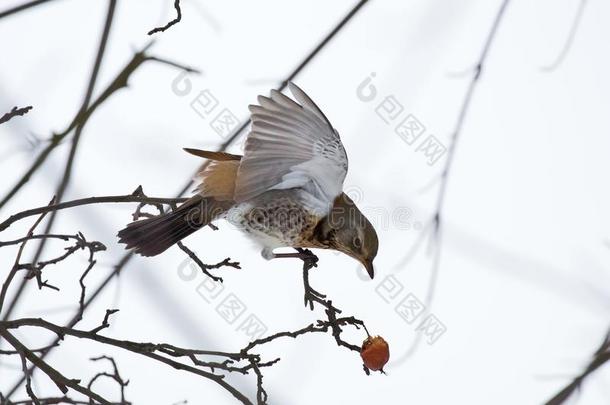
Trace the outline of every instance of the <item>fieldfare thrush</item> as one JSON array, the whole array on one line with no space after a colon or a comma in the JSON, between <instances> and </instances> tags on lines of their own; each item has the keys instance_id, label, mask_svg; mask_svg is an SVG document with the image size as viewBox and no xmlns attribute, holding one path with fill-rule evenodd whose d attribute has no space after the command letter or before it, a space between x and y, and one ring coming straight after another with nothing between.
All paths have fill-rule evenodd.
<instances>
[{"instance_id":1,"label":"fieldfare thrush","mask_svg":"<svg viewBox=\"0 0 610 405\"><path fill-rule=\"evenodd\" d=\"M197 175L201 181L195 195L171 212L132 223L118 233L120 241L144 256L153 256L161 253L180 240L217 219L225 219L253 238L262 248L262 255L266 260L281 257L301 257L307 248L335 249L359 261L366 269L372 279L374 275L373 262L378 250L378 239L375 229L354 203L342 190L348 167L348 159L338 133L332 126L327 118L307 94L293 83L288 85L296 101L273 89L270 97L258 96L258 105L250 105L251 129L247 137L243 156L220 152L214 152L185 148L188 153L211 160ZM301 253L274 253L274 248L295 247Z\"/></svg>"}]
</instances>

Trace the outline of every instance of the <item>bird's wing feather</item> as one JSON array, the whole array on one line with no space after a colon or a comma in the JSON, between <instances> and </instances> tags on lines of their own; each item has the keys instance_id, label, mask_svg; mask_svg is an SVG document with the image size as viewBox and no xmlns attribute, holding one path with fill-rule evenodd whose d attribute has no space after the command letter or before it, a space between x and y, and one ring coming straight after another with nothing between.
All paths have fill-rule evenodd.
<instances>
[{"instance_id":1,"label":"bird's wing feather","mask_svg":"<svg viewBox=\"0 0 610 405\"><path fill-rule=\"evenodd\" d=\"M302 188L324 204L330 206L336 196L341 193L348 166L347 156L338 134L316 104L297 86L290 82L289 87L297 102L279 92L272 90L270 98L259 96L258 101L260 105L250 105L252 127L245 144L245 152L238 171L235 192L235 201L239 202L248 200L271 189Z\"/></svg>"}]
</instances>

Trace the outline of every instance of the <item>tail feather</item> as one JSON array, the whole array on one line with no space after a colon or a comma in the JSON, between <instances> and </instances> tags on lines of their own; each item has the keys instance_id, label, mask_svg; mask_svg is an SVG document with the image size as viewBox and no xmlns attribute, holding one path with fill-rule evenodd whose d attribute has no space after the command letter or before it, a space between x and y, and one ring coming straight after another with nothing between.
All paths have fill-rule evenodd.
<instances>
[{"instance_id":1,"label":"tail feather","mask_svg":"<svg viewBox=\"0 0 610 405\"><path fill-rule=\"evenodd\" d=\"M135 252L144 256L154 256L163 252L176 243L202 227L208 224L227 208L220 206L211 199L195 196L187 201L174 211L151 218L132 222L118 233L119 243L125 243L127 249L133 248Z\"/></svg>"},{"instance_id":2,"label":"tail feather","mask_svg":"<svg viewBox=\"0 0 610 405\"><path fill-rule=\"evenodd\" d=\"M135 252L145 256L154 256L160 254L176 243L212 221L228 210L234 204L232 198L237 168L235 162L240 160L242 156L221 152L213 152L189 148L185 148L186 151L197 156L209 159L221 164L206 166L207 170L202 171L203 179L207 184L199 187L200 191L205 191L206 197L199 194L188 200L174 211L152 218L136 221L128 225L118 233L119 242L126 244L127 249L133 248Z\"/></svg>"}]
</instances>

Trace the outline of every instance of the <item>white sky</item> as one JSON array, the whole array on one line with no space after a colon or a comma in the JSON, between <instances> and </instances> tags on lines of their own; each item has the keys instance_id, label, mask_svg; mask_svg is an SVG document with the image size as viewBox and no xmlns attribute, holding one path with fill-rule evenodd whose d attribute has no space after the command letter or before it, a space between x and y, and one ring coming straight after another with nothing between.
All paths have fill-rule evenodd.
<instances>
[{"instance_id":1,"label":"white sky","mask_svg":"<svg viewBox=\"0 0 610 405\"><path fill-rule=\"evenodd\" d=\"M450 138L470 76L465 74L475 63L501 1L371 1L295 80L320 106L341 135L351 161L345 188L369 214L375 216L381 243L374 281L366 281L350 257L320 251L321 265L312 275L312 283L348 315L364 319L372 333L385 336L392 354L386 375L364 375L357 354L338 348L330 335L280 341L261 352L269 359L279 355L282 360L264 373L271 404L351 403L416 404L539 404L554 394L583 369L609 327L610 306L608 183L610 132L610 59L607 52L609 2L588 0L577 35L563 64L552 73L541 70L555 59L564 43L579 0L511 1L490 53L461 135L446 196L443 250L432 312L448 329L432 346L423 341L413 356L405 356L416 336L416 323L406 324L393 309L409 292L423 301L427 294L431 265L424 246L407 266L402 261L433 209L437 188L427 186L444 166L444 157L431 167L415 145L409 146L374 111L384 97L392 95L404 108L401 118L412 113L445 145ZM214 149L223 141L188 104L205 88L240 119L247 118L247 105L281 81L353 5L354 1L250 2L183 0L183 21L158 36L151 54L200 68L205 74L191 77L193 91L182 98L171 91L178 70L152 63L142 66L132 78L130 88L117 93L97 111L86 126L66 199L128 193L141 184L148 195L169 197L179 190L200 162L182 151L185 146ZM248 314L255 314L272 332L300 328L323 316L303 308L299 262L265 262L254 245L224 222L219 231L202 230L185 242L210 264L229 256L242 264L243 270L221 269L225 287L215 302L207 303L196 291L204 276L184 281L184 254L174 247L157 258L135 258L91 307L81 328L97 326L107 308L120 308L106 334L115 337L229 351L241 348L249 339L235 328ZM36 154L27 148L29 133L45 138L65 127L82 101L107 7L105 1L58 0L0 21L0 113L16 105L34 105L29 114L0 127L0 191L3 196ZM129 378L128 399L137 404L168 404L187 399L190 403L233 404L233 398L215 384L122 352L112 352L125 378ZM173 18L172 1L120 1L100 75L97 95L147 40L146 31ZM103 279L123 252L113 235L129 221L133 206L97 206L61 212L54 229L63 233L83 232L89 239L102 241L109 247L86 282L91 290ZM47 317L60 324L70 317L79 294L78 278L87 261L84 253L45 273L62 292L29 290L16 315ZM62 145L15 199L0 211L1 220L15 212L46 204L54 193L69 146ZM106 347L68 339L48 360L71 378L92 376L99 367L87 358L111 353ZM606 405L610 397L610 366L593 374L570 404ZM232 292L248 307L236 324L227 324L214 308ZM394 302L386 303L375 290L391 274L404 288ZM357 87L373 72L377 97L369 103L357 98ZM0 368L0 391L12 384L18 358ZM0 241L24 236L32 220L23 221L0 234ZM252 377L229 376L252 398L256 388ZM38 394L58 395L51 382L37 374ZM6 272L14 259L15 249L3 248L0 257ZM45 343L50 335L20 334L33 345ZM98 391L116 399L113 385L99 384ZM364 338L361 330L344 335L357 344ZM60 251L62 244L50 244L47 255ZM0 10L22 2L2 0ZM411 227L401 226L404 212ZM230 151L239 153L239 141Z\"/></svg>"}]
</instances>

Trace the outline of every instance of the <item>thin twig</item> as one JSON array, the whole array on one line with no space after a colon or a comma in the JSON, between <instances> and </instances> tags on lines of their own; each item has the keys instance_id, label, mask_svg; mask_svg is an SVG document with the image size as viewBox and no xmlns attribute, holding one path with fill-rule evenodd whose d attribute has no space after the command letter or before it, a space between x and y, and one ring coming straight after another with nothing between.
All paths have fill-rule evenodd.
<instances>
[{"instance_id":1,"label":"thin twig","mask_svg":"<svg viewBox=\"0 0 610 405\"><path fill-rule=\"evenodd\" d=\"M6 113L2 116L0 118L0 124L7 122L14 117L18 116L22 116L29 112L33 107L32 106L28 106L20 108L16 107L13 107L11 111Z\"/></svg>"},{"instance_id":2,"label":"thin twig","mask_svg":"<svg viewBox=\"0 0 610 405\"><path fill-rule=\"evenodd\" d=\"M159 32L163 32L170 28L172 26L176 24L181 21L182 16L180 6L180 0L175 0L174 3L174 7L176 11L177 15L176 18L167 23L166 25L162 27L158 27L151 30L148 33L149 36L155 33Z\"/></svg>"},{"instance_id":3,"label":"thin twig","mask_svg":"<svg viewBox=\"0 0 610 405\"><path fill-rule=\"evenodd\" d=\"M27 400L23 400L11 401L6 404L8 405L53 405L60 404L83 405L91 405L91 401L89 400L84 401L75 399L68 396L63 396L59 397L52 397L38 398L38 404L31 399ZM124 403L118 402L110 402L111 405L125 405L130 403L128 402ZM0 398L0 404L5 405L1 400L1 395Z\"/></svg>"},{"instance_id":4,"label":"thin twig","mask_svg":"<svg viewBox=\"0 0 610 405\"><path fill-rule=\"evenodd\" d=\"M84 296L85 286L84 288L83 280L96 263L93 259L95 253L106 250L106 246L100 242L96 241L87 241L83 234L79 232L75 235L64 235L75 241L74 245L66 248L64 254L58 256L52 259L27 263L22 263L18 264L18 270L27 269L28 273L25 278L27 280L31 279L35 277L37 280L39 288L48 287L56 290L60 289L51 285L46 281L42 281L42 271L46 266L56 264L66 259L78 251L86 249L89 250L89 265L81 277L80 282L82 289L82 295Z\"/></svg>"},{"instance_id":5,"label":"thin twig","mask_svg":"<svg viewBox=\"0 0 610 405\"><path fill-rule=\"evenodd\" d=\"M68 391L68 387L90 398L95 400L104 405L111 405L111 403L98 394L80 385L78 380L68 378L55 369L26 347L14 336L9 332L7 328L0 327L0 335L12 346L24 356L28 360L45 373L65 395ZM30 374L26 369L26 376Z\"/></svg>"},{"instance_id":6,"label":"thin twig","mask_svg":"<svg viewBox=\"0 0 610 405\"><path fill-rule=\"evenodd\" d=\"M15 350L0 350L0 355L14 355L19 354L19 352ZM46 346L44 347L43 347L35 349L30 349L32 352L37 353L42 352L49 349L52 346ZM1 401L0 403L1 405Z\"/></svg>"},{"instance_id":7,"label":"thin twig","mask_svg":"<svg viewBox=\"0 0 610 405\"><path fill-rule=\"evenodd\" d=\"M603 342L594 354L592 359L581 374L574 378L572 382L571 382L548 401L544 405L560 405L564 403L581 387L582 383L588 376L599 368L604 364L608 362L610 363L610 329L604 338Z\"/></svg>"},{"instance_id":8,"label":"thin twig","mask_svg":"<svg viewBox=\"0 0 610 405\"><path fill-rule=\"evenodd\" d=\"M227 258L220 262L212 265L207 264L203 263L195 253L183 244L180 240L177 244L179 248L183 251L195 262L205 275L209 277L213 280L217 282L223 282L223 279L210 273L209 270L216 269L223 267L232 267L237 269L241 269L239 262L231 262L231 258Z\"/></svg>"},{"instance_id":9,"label":"thin twig","mask_svg":"<svg viewBox=\"0 0 610 405\"><path fill-rule=\"evenodd\" d=\"M78 235L56 234L36 234L38 235L25 236L21 238L13 240L7 241L0 241L0 247L3 247L18 244L26 240L41 239L49 238L50 239L59 239L65 241L78 238Z\"/></svg>"},{"instance_id":10,"label":"thin twig","mask_svg":"<svg viewBox=\"0 0 610 405\"><path fill-rule=\"evenodd\" d=\"M90 390L96 381L102 377L106 377L111 379L115 381L119 386L120 391L121 399L119 403L123 405L130 405L131 403L126 401L125 392L125 387L129 384L129 380L124 380L121 376L118 369L116 362L112 357L103 355L103 356L96 357L89 359L92 361L108 360L111 364L113 369L113 373L101 372L97 373L90 381L87 387Z\"/></svg>"},{"instance_id":11,"label":"thin twig","mask_svg":"<svg viewBox=\"0 0 610 405\"><path fill-rule=\"evenodd\" d=\"M20 12L28 9L45 3L51 0L34 0L29 2L28 2L18 6L13 7L0 13L0 19Z\"/></svg>"},{"instance_id":12,"label":"thin twig","mask_svg":"<svg viewBox=\"0 0 610 405\"><path fill-rule=\"evenodd\" d=\"M12 215L0 224L0 233L16 222L27 217L49 212L61 210L78 206L106 203L134 203L134 202L150 204L167 204L167 205L185 202L187 198L170 198L144 197L132 194L125 195L115 195L109 196L91 197L73 200L47 206L39 207L23 211Z\"/></svg>"},{"instance_id":13,"label":"thin twig","mask_svg":"<svg viewBox=\"0 0 610 405\"><path fill-rule=\"evenodd\" d=\"M110 326L109 321L109 317L113 314L119 311L119 309L107 309L101 325L97 327L92 329L90 332L94 334L96 334L100 331Z\"/></svg>"},{"instance_id":14,"label":"thin twig","mask_svg":"<svg viewBox=\"0 0 610 405\"><path fill-rule=\"evenodd\" d=\"M9 287L15 275L19 269L19 263L24 250L26 243L30 239L26 237L21 244L19 249L14 263L12 268L7 277L0 291L0 313L2 313L2 309L4 304ZM42 212L38 219L37 219L28 232L27 236L32 236L35 229L42 220L46 214L46 212ZM52 205L55 199L53 198L48 205Z\"/></svg>"},{"instance_id":15,"label":"thin twig","mask_svg":"<svg viewBox=\"0 0 610 405\"><path fill-rule=\"evenodd\" d=\"M577 11L575 15L567 38L561 50L554 61L550 64L540 69L546 72L551 72L557 69L565 59L572 45L579 27L583 15L587 0L580 0Z\"/></svg>"}]
</instances>

